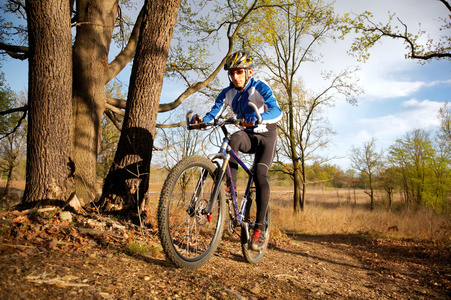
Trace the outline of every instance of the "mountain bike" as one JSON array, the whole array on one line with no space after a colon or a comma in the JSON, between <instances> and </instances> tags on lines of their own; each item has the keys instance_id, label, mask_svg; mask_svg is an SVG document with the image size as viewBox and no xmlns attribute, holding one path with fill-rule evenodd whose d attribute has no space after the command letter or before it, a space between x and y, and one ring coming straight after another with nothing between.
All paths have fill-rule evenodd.
<instances>
[{"instance_id":1,"label":"mountain bike","mask_svg":"<svg viewBox=\"0 0 451 300\"><path fill-rule=\"evenodd\" d=\"M211 129L209 135L221 129L224 136L218 152L207 156L192 155L184 158L175 165L165 180L160 196L158 210L158 220L159 236L164 251L168 259L178 267L193 269L201 267L210 259L217 249L223 234L227 210L229 215L227 229L229 234L237 233L240 237L241 248L244 258L248 263L257 264L263 257L268 245L270 229L270 210L269 206L266 214L265 231L266 242L261 250L255 252L251 247L251 238L255 223L256 213L254 177L253 172L238 156L229 145L231 135L227 129L227 125L239 125L242 120L231 118L223 120L218 120L213 124L201 123L197 125L203 129ZM239 204L236 194L236 189L231 178L229 160L232 155L247 174L248 178L244 194ZM188 129L193 129L189 122L191 111L186 116ZM261 118L255 105L250 103L258 115L259 123ZM227 177L230 184L228 193L226 189Z\"/></svg>"}]
</instances>

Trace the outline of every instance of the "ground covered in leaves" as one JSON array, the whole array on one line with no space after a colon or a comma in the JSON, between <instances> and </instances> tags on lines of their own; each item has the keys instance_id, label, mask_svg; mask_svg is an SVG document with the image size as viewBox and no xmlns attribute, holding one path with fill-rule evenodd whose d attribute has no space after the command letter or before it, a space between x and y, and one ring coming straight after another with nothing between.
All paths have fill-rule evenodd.
<instances>
[{"instance_id":1,"label":"ground covered in leaves","mask_svg":"<svg viewBox=\"0 0 451 300\"><path fill-rule=\"evenodd\" d=\"M177 269L166 260L155 231L148 228L142 229L128 222L99 215L93 212L82 215L66 214L52 210L44 212L0 212L0 299L325 299L451 299L451 246L433 242L392 239L365 234L327 235L310 236L302 235L289 235L275 232L271 240L267 254L259 265L249 265L243 260L237 236L225 236L215 256L202 268L195 270Z\"/></svg>"}]
</instances>

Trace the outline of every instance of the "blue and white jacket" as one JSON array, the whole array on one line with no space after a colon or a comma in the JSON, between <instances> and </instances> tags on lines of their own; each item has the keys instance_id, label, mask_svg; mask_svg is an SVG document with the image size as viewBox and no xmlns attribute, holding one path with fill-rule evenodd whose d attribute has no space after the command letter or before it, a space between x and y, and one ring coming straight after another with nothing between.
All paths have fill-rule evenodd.
<instances>
[{"instance_id":1,"label":"blue and white jacket","mask_svg":"<svg viewBox=\"0 0 451 300\"><path fill-rule=\"evenodd\" d=\"M210 123L221 115L228 105L236 115L237 119L244 119L246 115L252 115L256 116L254 109L247 104L250 102L255 103L262 118L262 123L253 128L247 128L246 131L252 131L258 133L266 132L272 130L276 130L276 124L282 117L282 112L278 105L277 101L273 95L273 92L267 84L261 81L250 78L248 83L242 91L237 90L231 82L228 88L223 89L216 99L213 107L206 115L203 119L205 122Z\"/></svg>"}]
</instances>

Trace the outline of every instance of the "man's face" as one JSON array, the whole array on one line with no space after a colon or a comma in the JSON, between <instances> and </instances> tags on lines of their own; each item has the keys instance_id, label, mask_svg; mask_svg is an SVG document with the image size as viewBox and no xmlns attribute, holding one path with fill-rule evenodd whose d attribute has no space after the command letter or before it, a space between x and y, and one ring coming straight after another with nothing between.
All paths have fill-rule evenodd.
<instances>
[{"instance_id":1,"label":"man's face","mask_svg":"<svg viewBox=\"0 0 451 300\"><path fill-rule=\"evenodd\" d=\"M238 88L243 89L245 84L246 84L246 69L232 69L228 71L228 73L235 87ZM247 69L248 74L249 78L252 74L253 70L251 69Z\"/></svg>"}]
</instances>

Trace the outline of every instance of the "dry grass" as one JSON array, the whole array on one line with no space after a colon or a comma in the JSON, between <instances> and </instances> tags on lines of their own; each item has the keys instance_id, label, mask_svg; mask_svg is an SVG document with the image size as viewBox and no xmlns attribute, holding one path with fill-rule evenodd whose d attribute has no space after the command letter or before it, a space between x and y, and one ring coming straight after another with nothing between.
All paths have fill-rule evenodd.
<instances>
[{"instance_id":1,"label":"dry grass","mask_svg":"<svg viewBox=\"0 0 451 300\"><path fill-rule=\"evenodd\" d=\"M272 222L274 229L280 229L284 231L315 235L320 234L353 234L370 233L393 237L434 240L451 243L451 218L450 214L442 215L435 215L432 210L424 208L418 211L401 209L397 196L391 210L387 210L384 204L384 194L376 194L376 210L370 211L369 207L369 197L361 190L351 191L344 189L339 190L333 189L309 188L307 192L306 203L304 211L297 214L293 214L293 191L291 186L276 186L272 184L271 189ZM151 181L149 194L153 212L156 213L160 191L166 174L165 172L155 172ZM13 182L11 193L4 201L18 202L23 191L24 182ZM0 185L0 193L5 185L4 180Z\"/></svg>"},{"instance_id":2,"label":"dry grass","mask_svg":"<svg viewBox=\"0 0 451 300\"><path fill-rule=\"evenodd\" d=\"M369 233L392 237L434 240L451 243L451 220L450 215L435 215L432 210L426 209L416 211L401 209L397 195L391 210L387 209L384 203L384 194L376 193L376 208L373 212L369 208L369 197L362 190L350 191L346 189L332 189L310 188L307 193L305 210L297 214L293 214L293 191L291 186L279 186L271 185L271 192L272 224L276 233L278 228L284 231L306 234L364 234ZM155 214L162 183L153 182L151 186L150 196L153 209ZM244 182L240 182L239 191L244 189Z\"/></svg>"},{"instance_id":3,"label":"dry grass","mask_svg":"<svg viewBox=\"0 0 451 300\"><path fill-rule=\"evenodd\" d=\"M369 197L361 190L355 192L355 201L353 191L332 189L328 190L312 189L307 193L305 210L297 214L293 214L292 202L293 192L288 188L274 187L272 191L271 202L273 227L286 231L307 234L352 234L371 233L385 236L443 241L447 243L451 242L451 221L449 215L435 215L432 210L424 209L417 211L395 209L399 206L399 202L395 202L391 210L387 210L383 204L382 195L377 195L376 209L372 212L369 208Z\"/></svg>"}]
</instances>

